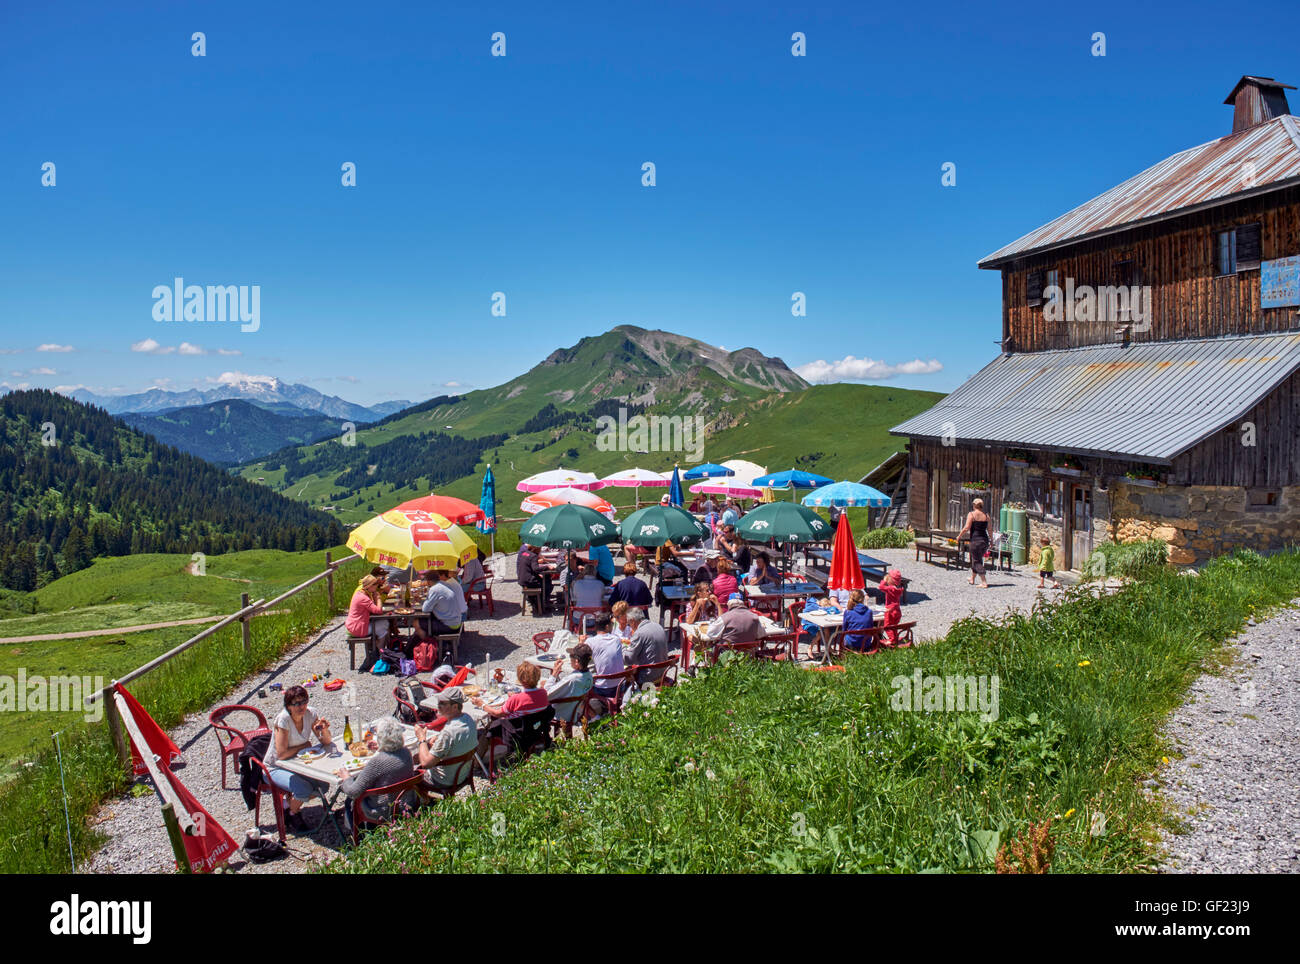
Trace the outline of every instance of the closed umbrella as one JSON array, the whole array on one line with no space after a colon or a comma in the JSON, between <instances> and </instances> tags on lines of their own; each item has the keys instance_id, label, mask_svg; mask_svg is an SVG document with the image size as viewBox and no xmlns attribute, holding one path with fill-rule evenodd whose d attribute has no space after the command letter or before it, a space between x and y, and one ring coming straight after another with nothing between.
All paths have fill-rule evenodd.
<instances>
[{"instance_id":1,"label":"closed umbrella","mask_svg":"<svg viewBox=\"0 0 1300 964\"><path fill-rule=\"evenodd\" d=\"M669 501L673 506L681 507L684 501L683 496L680 476L677 467L674 468L669 490Z\"/></svg>"},{"instance_id":2,"label":"closed umbrella","mask_svg":"<svg viewBox=\"0 0 1300 964\"><path fill-rule=\"evenodd\" d=\"M490 463L486 469L482 484L479 508L483 514L478 524L479 531L490 535L490 549L495 556L495 542L496 520L495 509L496 499L494 475Z\"/></svg>"},{"instance_id":3,"label":"closed umbrella","mask_svg":"<svg viewBox=\"0 0 1300 964\"><path fill-rule=\"evenodd\" d=\"M850 591L856 589L863 589L865 585L863 576L847 515L842 513L837 526L833 545L830 572L826 589Z\"/></svg>"}]
</instances>

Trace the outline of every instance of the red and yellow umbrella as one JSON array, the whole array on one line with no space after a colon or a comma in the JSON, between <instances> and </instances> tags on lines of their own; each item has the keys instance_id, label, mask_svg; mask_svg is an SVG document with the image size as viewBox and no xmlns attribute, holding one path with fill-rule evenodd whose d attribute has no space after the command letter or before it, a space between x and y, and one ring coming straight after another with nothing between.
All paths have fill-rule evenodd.
<instances>
[{"instance_id":1,"label":"red and yellow umbrella","mask_svg":"<svg viewBox=\"0 0 1300 964\"><path fill-rule=\"evenodd\" d=\"M435 516L441 516L444 521L437 524L470 525L484 518L484 513L481 508L465 500L449 496L432 494L427 496L412 499L397 506L396 510L425 512Z\"/></svg>"},{"instance_id":2,"label":"red and yellow umbrella","mask_svg":"<svg viewBox=\"0 0 1300 964\"><path fill-rule=\"evenodd\" d=\"M832 557L827 589L847 591L864 588L864 579L846 512L840 516L835 535L832 551Z\"/></svg>"},{"instance_id":3,"label":"red and yellow umbrella","mask_svg":"<svg viewBox=\"0 0 1300 964\"><path fill-rule=\"evenodd\" d=\"M371 563L399 568L413 567L417 569L454 569L477 555L477 545L465 532L439 515L417 510L404 510L399 508L388 511L367 521L352 531L348 539L348 548Z\"/></svg>"}]
</instances>

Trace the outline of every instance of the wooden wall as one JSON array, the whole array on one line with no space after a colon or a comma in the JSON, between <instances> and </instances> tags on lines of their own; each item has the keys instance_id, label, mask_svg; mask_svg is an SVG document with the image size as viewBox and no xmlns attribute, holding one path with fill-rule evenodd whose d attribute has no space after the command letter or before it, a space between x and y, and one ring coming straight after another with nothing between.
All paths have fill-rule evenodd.
<instances>
[{"instance_id":1,"label":"wooden wall","mask_svg":"<svg viewBox=\"0 0 1300 964\"><path fill-rule=\"evenodd\" d=\"M1134 283L1153 286L1151 330L1131 333L1134 342L1289 330L1300 326L1296 307L1260 309L1260 271L1256 269L1218 277L1214 233L1232 226L1257 222L1261 223L1261 256L1264 261L1300 253L1300 187L1079 244L1071 248L1019 261L1003 268L1003 337L1011 336L1010 351L1030 351L1116 342L1114 322L1047 322L1044 305L1030 306L1026 303L1026 282L1029 271L1058 269L1063 288L1068 276L1078 285L1102 286L1116 284L1115 263L1132 259L1138 275Z\"/></svg>"}]
</instances>

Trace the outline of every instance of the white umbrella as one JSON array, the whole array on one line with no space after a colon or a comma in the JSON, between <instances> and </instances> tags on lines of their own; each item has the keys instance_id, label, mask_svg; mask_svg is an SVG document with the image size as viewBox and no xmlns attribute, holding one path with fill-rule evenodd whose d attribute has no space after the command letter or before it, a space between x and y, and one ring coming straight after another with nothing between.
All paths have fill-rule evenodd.
<instances>
[{"instance_id":1,"label":"white umbrella","mask_svg":"<svg viewBox=\"0 0 1300 964\"><path fill-rule=\"evenodd\" d=\"M639 497L639 487L643 486L652 487L668 487L671 483L671 472L665 474L639 468L633 468L611 474L602 479L603 486L626 487L635 487L636 491L634 495L636 508L640 508Z\"/></svg>"},{"instance_id":2,"label":"white umbrella","mask_svg":"<svg viewBox=\"0 0 1300 964\"><path fill-rule=\"evenodd\" d=\"M552 488L569 487L587 490L599 488L602 484L600 479L593 474L562 468L542 472L524 479L517 484L517 490L525 492L540 492Z\"/></svg>"}]
</instances>

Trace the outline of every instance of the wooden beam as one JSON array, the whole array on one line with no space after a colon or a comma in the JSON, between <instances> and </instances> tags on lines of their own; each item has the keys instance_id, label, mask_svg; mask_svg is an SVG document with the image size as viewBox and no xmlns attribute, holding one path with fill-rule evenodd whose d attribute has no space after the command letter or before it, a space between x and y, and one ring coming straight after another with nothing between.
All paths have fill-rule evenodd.
<instances>
[{"instance_id":1,"label":"wooden beam","mask_svg":"<svg viewBox=\"0 0 1300 964\"><path fill-rule=\"evenodd\" d=\"M113 699L123 722L143 761L154 784L165 804L171 804L175 809L175 818L181 830L188 835L194 835L198 832L194 821L181 801L170 781L162 773L155 758L121 695L114 692Z\"/></svg>"}]
</instances>

